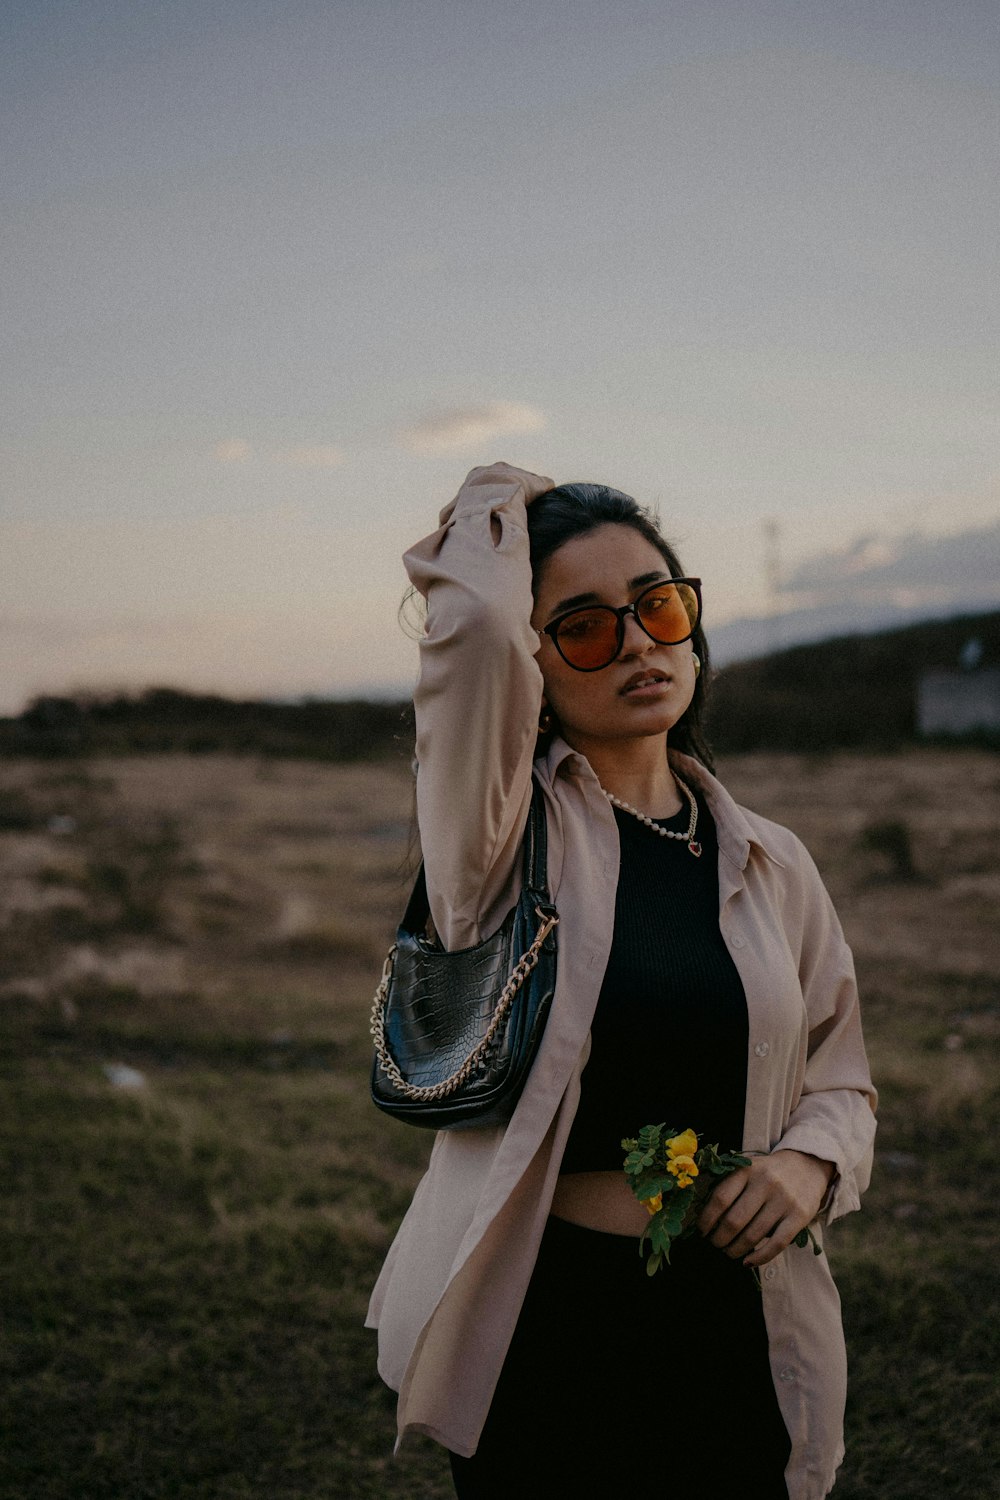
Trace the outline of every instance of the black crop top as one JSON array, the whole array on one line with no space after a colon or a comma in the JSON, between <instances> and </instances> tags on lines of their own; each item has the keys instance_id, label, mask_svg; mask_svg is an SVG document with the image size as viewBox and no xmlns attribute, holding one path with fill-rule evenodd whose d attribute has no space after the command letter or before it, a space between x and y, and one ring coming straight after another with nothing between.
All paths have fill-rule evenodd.
<instances>
[{"instance_id":1,"label":"black crop top","mask_svg":"<svg viewBox=\"0 0 1000 1500\"><path fill-rule=\"evenodd\" d=\"M679 1130L689 1127L724 1150L741 1148L745 1104L748 1024L744 987L719 930L718 848L715 827L703 798L699 794L697 834L704 852L696 859L683 841L660 837L633 816L615 807L621 853L612 947L591 1030L592 1050L583 1074L581 1099L560 1167L562 1173L621 1169L624 1154L619 1142L649 1123L664 1123ZM663 827L685 831L690 817L687 804L677 817L662 821Z\"/></svg>"}]
</instances>

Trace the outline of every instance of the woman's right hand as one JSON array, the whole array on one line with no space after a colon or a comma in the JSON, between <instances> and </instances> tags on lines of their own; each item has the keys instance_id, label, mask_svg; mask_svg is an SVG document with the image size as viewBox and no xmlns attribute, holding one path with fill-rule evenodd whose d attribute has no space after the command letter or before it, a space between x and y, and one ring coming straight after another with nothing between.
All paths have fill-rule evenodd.
<instances>
[{"instance_id":1,"label":"woman's right hand","mask_svg":"<svg viewBox=\"0 0 1000 1500\"><path fill-rule=\"evenodd\" d=\"M500 461L486 466L475 467L469 472L457 496L440 514L440 522L443 526L450 518L462 494L479 486L518 485L523 489L525 503L529 503L555 487L551 479Z\"/></svg>"},{"instance_id":2,"label":"woman's right hand","mask_svg":"<svg viewBox=\"0 0 1000 1500\"><path fill-rule=\"evenodd\" d=\"M555 487L551 479L500 461L488 466L474 468L467 477L466 484L494 483L506 481L519 482L523 485L526 502L530 503L534 499Z\"/></svg>"}]
</instances>

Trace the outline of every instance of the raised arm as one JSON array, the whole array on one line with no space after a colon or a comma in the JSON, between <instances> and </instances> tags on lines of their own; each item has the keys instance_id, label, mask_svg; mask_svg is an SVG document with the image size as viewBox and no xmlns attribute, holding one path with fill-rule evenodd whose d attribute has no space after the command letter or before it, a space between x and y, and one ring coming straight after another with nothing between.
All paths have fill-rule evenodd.
<instances>
[{"instance_id":1,"label":"raised arm","mask_svg":"<svg viewBox=\"0 0 1000 1500\"><path fill-rule=\"evenodd\" d=\"M552 481L502 463L472 470L455 499L441 514L439 528L404 554L408 576L427 602L426 631L420 645L420 672L415 694L418 819L432 915L441 940L450 948L471 945L485 935L480 925L505 885L518 854L530 800L531 772L543 681L535 657L540 641L529 623L533 603L525 506L552 486Z\"/></svg>"}]
</instances>

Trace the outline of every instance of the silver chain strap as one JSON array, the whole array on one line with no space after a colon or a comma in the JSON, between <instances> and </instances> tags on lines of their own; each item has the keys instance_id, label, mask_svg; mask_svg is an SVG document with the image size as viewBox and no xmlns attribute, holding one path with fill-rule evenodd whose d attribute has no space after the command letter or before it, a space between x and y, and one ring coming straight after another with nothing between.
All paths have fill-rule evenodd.
<instances>
[{"instance_id":1,"label":"silver chain strap","mask_svg":"<svg viewBox=\"0 0 1000 1500\"><path fill-rule=\"evenodd\" d=\"M390 1054L385 1034L385 1009L396 949L394 944L386 957L381 979L373 1001L370 1030L379 1064L396 1089L410 1099L432 1101L443 1099L458 1089L475 1071L493 1043L510 1010L518 990L537 963L539 951L547 936L559 922L558 914L546 914L538 906L534 909L542 924L531 946L515 966L501 994L485 1035L455 1072L448 1078L432 1086L417 1086L407 1082Z\"/></svg>"}]
</instances>

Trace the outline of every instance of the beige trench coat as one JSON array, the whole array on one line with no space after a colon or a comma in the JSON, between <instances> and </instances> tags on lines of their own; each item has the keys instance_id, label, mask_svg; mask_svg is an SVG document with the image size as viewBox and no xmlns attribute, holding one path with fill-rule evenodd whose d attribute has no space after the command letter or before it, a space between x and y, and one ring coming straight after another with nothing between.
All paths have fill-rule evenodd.
<instances>
[{"instance_id":1,"label":"beige trench coat","mask_svg":"<svg viewBox=\"0 0 1000 1500\"><path fill-rule=\"evenodd\" d=\"M418 817L433 919L448 948L473 944L496 929L517 896L533 766L547 799L549 888L559 911L557 985L546 1033L524 1092L508 1127L441 1133L373 1291L367 1325L379 1328L379 1374L398 1394L398 1433L422 1432L466 1457L475 1450L536 1257L589 1052L589 1031L612 941L620 853L614 815L588 762L559 737L533 762L543 681L535 657L524 489L514 470L474 469L436 531L405 554L405 565L429 607L416 696ZM863 1045L852 959L831 903L808 852L791 832L740 807L698 762L669 752L678 772L702 788L718 828L721 932L745 986L749 1018L748 1071L743 1150L754 1154L793 1148L836 1163L835 1175L815 1229L856 1208L870 1173L875 1099ZM775 1388L792 1445L786 1476L790 1500L816 1500L829 1492L841 1459L846 1366L839 1300L826 1257L792 1246L764 1269L762 1293Z\"/></svg>"}]
</instances>

